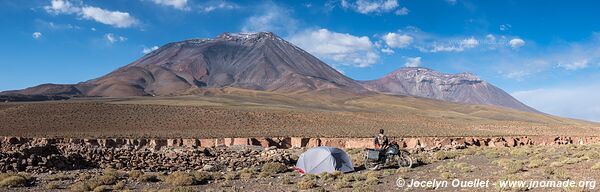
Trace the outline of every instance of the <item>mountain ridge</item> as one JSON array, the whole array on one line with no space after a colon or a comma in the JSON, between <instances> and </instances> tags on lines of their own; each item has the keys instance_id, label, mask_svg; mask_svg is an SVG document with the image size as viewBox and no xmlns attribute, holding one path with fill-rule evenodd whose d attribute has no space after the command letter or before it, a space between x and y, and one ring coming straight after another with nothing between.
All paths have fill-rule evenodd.
<instances>
[{"instance_id":1,"label":"mountain ridge","mask_svg":"<svg viewBox=\"0 0 600 192\"><path fill-rule=\"evenodd\" d=\"M45 95L82 97L174 96L200 94L208 88L234 87L253 90L270 91L284 93L312 93L329 95L335 97L368 95L378 93L407 95L461 103L493 105L531 112L539 112L521 103L505 92L470 73L446 74L425 68L401 68L377 80L365 81L356 81L344 75L304 50L270 32L244 33L230 33L226 32L213 38L195 38L166 44L134 61L103 76L75 84L44 84L20 90L0 92L0 95Z\"/></svg>"},{"instance_id":2,"label":"mountain ridge","mask_svg":"<svg viewBox=\"0 0 600 192\"><path fill-rule=\"evenodd\" d=\"M539 113L540 112L520 102L507 93L475 75L471 73L445 74L428 68L418 67L404 67L389 73L378 79L361 82L367 88L374 91L391 94L408 95L461 103L491 105L515 109L522 111Z\"/></svg>"}]
</instances>

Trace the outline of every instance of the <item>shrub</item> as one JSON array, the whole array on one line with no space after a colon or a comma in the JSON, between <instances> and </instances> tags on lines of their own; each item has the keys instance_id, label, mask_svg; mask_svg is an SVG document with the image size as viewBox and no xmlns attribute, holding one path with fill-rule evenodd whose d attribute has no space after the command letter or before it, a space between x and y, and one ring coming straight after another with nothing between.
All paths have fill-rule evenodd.
<instances>
[{"instance_id":1,"label":"shrub","mask_svg":"<svg viewBox=\"0 0 600 192\"><path fill-rule=\"evenodd\" d=\"M202 171L196 171L192 173L192 174L197 181L202 184L205 183L206 183L210 180L214 180L216 174L212 174L208 172Z\"/></svg>"},{"instance_id":2,"label":"shrub","mask_svg":"<svg viewBox=\"0 0 600 192\"><path fill-rule=\"evenodd\" d=\"M356 174L352 175L354 176L354 180L357 181L362 181L366 180L366 175Z\"/></svg>"},{"instance_id":3,"label":"shrub","mask_svg":"<svg viewBox=\"0 0 600 192\"><path fill-rule=\"evenodd\" d=\"M12 175L5 178L0 181L0 187L24 187L27 182L27 181L24 177L16 175Z\"/></svg>"},{"instance_id":4,"label":"shrub","mask_svg":"<svg viewBox=\"0 0 600 192\"><path fill-rule=\"evenodd\" d=\"M287 171L288 169L289 168L285 165L281 163L267 163L265 164L264 164L261 170L262 172L272 174L283 173Z\"/></svg>"},{"instance_id":5,"label":"shrub","mask_svg":"<svg viewBox=\"0 0 600 192\"><path fill-rule=\"evenodd\" d=\"M352 191L355 192L369 192L374 190L370 188L363 182L356 182L351 186L353 187Z\"/></svg>"},{"instance_id":6,"label":"shrub","mask_svg":"<svg viewBox=\"0 0 600 192\"><path fill-rule=\"evenodd\" d=\"M194 178L191 174L183 172L178 171L171 174L166 177L165 180L168 183L175 186L188 186L193 185L196 183Z\"/></svg>"},{"instance_id":7,"label":"shrub","mask_svg":"<svg viewBox=\"0 0 600 192\"><path fill-rule=\"evenodd\" d=\"M552 167L562 167L564 164L561 162L553 162L549 165Z\"/></svg>"},{"instance_id":8,"label":"shrub","mask_svg":"<svg viewBox=\"0 0 600 192\"><path fill-rule=\"evenodd\" d=\"M366 184L369 185L377 185L379 182L379 178L377 177L367 177L367 179L365 181Z\"/></svg>"},{"instance_id":9,"label":"shrub","mask_svg":"<svg viewBox=\"0 0 600 192\"><path fill-rule=\"evenodd\" d=\"M499 157L501 156L500 152L499 152L495 150L484 150L484 154L486 158L490 159L494 159Z\"/></svg>"},{"instance_id":10,"label":"shrub","mask_svg":"<svg viewBox=\"0 0 600 192\"><path fill-rule=\"evenodd\" d=\"M574 164L584 161L584 159L582 158L569 158L563 161L562 162L562 163L567 164Z\"/></svg>"},{"instance_id":11,"label":"shrub","mask_svg":"<svg viewBox=\"0 0 600 192\"><path fill-rule=\"evenodd\" d=\"M354 175L352 174L346 174L348 175L344 175L342 178L342 181L348 182L352 182L355 181Z\"/></svg>"},{"instance_id":12,"label":"shrub","mask_svg":"<svg viewBox=\"0 0 600 192\"><path fill-rule=\"evenodd\" d=\"M103 170L103 174L101 175L108 177L112 177L116 179L117 180L122 177L128 176L126 172L121 172L115 169L111 168L108 168Z\"/></svg>"},{"instance_id":13,"label":"shrub","mask_svg":"<svg viewBox=\"0 0 600 192\"><path fill-rule=\"evenodd\" d=\"M388 176L392 175L397 171L395 171L391 169L387 169L383 171L383 176Z\"/></svg>"},{"instance_id":14,"label":"shrub","mask_svg":"<svg viewBox=\"0 0 600 192\"><path fill-rule=\"evenodd\" d=\"M46 189L58 189L59 187L59 185L55 183L49 183L46 185Z\"/></svg>"},{"instance_id":15,"label":"shrub","mask_svg":"<svg viewBox=\"0 0 600 192\"><path fill-rule=\"evenodd\" d=\"M132 178L133 179L137 179L141 177L143 174L144 176L144 172L143 172L139 170L133 170L128 173L128 177Z\"/></svg>"},{"instance_id":16,"label":"shrub","mask_svg":"<svg viewBox=\"0 0 600 192\"><path fill-rule=\"evenodd\" d=\"M252 175L255 173L247 172L243 172L241 173L240 174L240 178L244 180L248 180L252 178Z\"/></svg>"},{"instance_id":17,"label":"shrub","mask_svg":"<svg viewBox=\"0 0 600 192\"><path fill-rule=\"evenodd\" d=\"M75 192L80 192L91 191L92 189L87 182L76 182L70 186L70 189Z\"/></svg>"},{"instance_id":18,"label":"shrub","mask_svg":"<svg viewBox=\"0 0 600 192\"><path fill-rule=\"evenodd\" d=\"M401 167L403 168L398 168L396 171L397 174L403 173L407 173L412 171L412 169L405 167Z\"/></svg>"},{"instance_id":19,"label":"shrub","mask_svg":"<svg viewBox=\"0 0 600 192\"><path fill-rule=\"evenodd\" d=\"M228 181L237 179L238 177L238 173L236 172L231 172L224 175L225 180L229 180Z\"/></svg>"},{"instance_id":20,"label":"shrub","mask_svg":"<svg viewBox=\"0 0 600 192\"><path fill-rule=\"evenodd\" d=\"M15 176L12 174L4 173L0 173L0 181L1 181L11 176Z\"/></svg>"},{"instance_id":21,"label":"shrub","mask_svg":"<svg viewBox=\"0 0 600 192\"><path fill-rule=\"evenodd\" d=\"M542 166L546 163L543 160L539 159L533 159L532 161L531 159L528 165L528 168L537 168Z\"/></svg>"},{"instance_id":22,"label":"shrub","mask_svg":"<svg viewBox=\"0 0 600 192\"><path fill-rule=\"evenodd\" d=\"M112 174L105 174L105 175L98 177L96 180L99 184L104 185L112 185L116 183L118 179L116 175Z\"/></svg>"},{"instance_id":23,"label":"shrub","mask_svg":"<svg viewBox=\"0 0 600 192\"><path fill-rule=\"evenodd\" d=\"M159 179L158 179L157 175L153 174L149 174L145 173L143 175L139 176L137 180L141 182L158 182L161 180Z\"/></svg>"},{"instance_id":24,"label":"shrub","mask_svg":"<svg viewBox=\"0 0 600 192\"><path fill-rule=\"evenodd\" d=\"M341 177L341 172L337 171L333 173L324 172L319 175L320 178L325 181L329 181L337 179L340 175Z\"/></svg>"},{"instance_id":25,"label":"shrub","mask_svg":"<svg viewBox=\"0 0 600 192\"><path fill-rule=\"evenodd\" d=\"M281 183L284 185L293 184L293 183L290 177L286 175L287 176L283 176L281 180Z\"/></svg>"},{"instance_id":26,"label":"shrub","mask_svg":"<svg viewBox=\"0 0 600 192\"><path fill-rule=\"evenodd\" d=\"M90 180L93 176L90 174L86 173L82 173L78 175L78 180L83 181Z\"/></svg>"},{"instance_id":27,"label":"shrub","mask_svg":"<svg viewBox=\"0 0 600 192\"><path fill-rule=\"evenodd\" d=\"M96 187L95 187L93 191L96 192L106 192L111 191L111 190L110 186L105 185L101 185Z\"/></svg>"},{"instance_id":28,"label":"shrub","mask_svg":"<svg viewBox=\"0 0 600 192\"><path fill-rule=\"evenodd\" d=\"M599 153L595 151L587 151L584 156L585 157L590 160L592 160L600 158L600 153Z\"/></svg>"},{"instance_id":29,"label":"shrub","mask_svg":"<svg viewBox=\"0 0 600 192\"><path fill-rule=\"evenodd\" d=\"M302 190L312 189L313 188L317 187L317 185L316 176L310 174L306 174L302 179L302 180L297 183L297 187Z\"/></svg>"},{"instance_id":30,"label":"shrub","mask_svg":"<svg viewBox=\"0 0 600 192\"><path fill-rule=\"evenodd\" d=\"M524 170L523 167L523 163L519 161L512 161L503 168L509 173L516 173L520 172Z\"/></svg>"},{"instance_id":31,"label":"shrub","mask_svg":"<svg viewBox=\"0 0 600 192\"><path fill-rule=\"evenodd\" d=\"M333 184L334 189L338 190L349 187L349 183L343 180L339 180Z\"/></svg>"},{"instance_id":32,"label":"shrub","mask_svg":"<svg viewBox=\"0 0 600 192\"><path fill-rule=\"evenodd\" d=\"M529 153L529 152L526 148L518 147L520 148L515 148L512 150L510 152L511 155L519 157L524 157L528 155Z\"/></svg>"},{"instance_id":33,"label":"shrub","mask_svg":"<svg viewBox=\"0 0 600 192\"><path fill-rule=\"evenodd\" d=\"M121 190L125 189L126 185L126 182L124 181L120 181L114 185L113 189L116 190Z\"/></svg>"},{"instance_id":34,"label":"shrub","mask_svg":"<svg viewBox=\"0 0 600 192\"><path fill-rule=\"evenodd\" d=\"M553 175L556 179L565 180L570 179L570 177L565 171L561 170L555 170Z\"/></svg>"},{"instance_id":35,"label":"shrub","mask_svg":"<svg viewBox=\"0 0 600 192\"><path fill-rule=\"evenodd\" d=\"M523 162L516 160L505 159L502 159L494 161L494 163L502 167L509 173L517 173L524 170L523 167Z\"/></svg>"},{"instance_id":36,"label":"shrub","mask_svg":"<svg viewBox=\"0 0 600 192\"><path fill-rule=\"evenodd\" d=\"M440 174L440 177L443 179L447 179L445 180L452 178L453 178L453 174L449 172L444 172Z\"/></svg>"},{"instance_id":37,"label":"shrub","mask_svg":"<svg viewBox=\"0 0 600 192\"><path fill-rule=\"evenodd\" d=\"M600 169L600 162L598 162L594 164L591 168L595 170L596 170Z\"/></svg>"},{"instance_id":38,"label":"shrub","mask_svg":"<svg viewBox=\"0 0 600 192\"><path fill-rule=\"evenodd\" d=\"M439 151L439 152L434 153L433 158L434 156L434 159L438 160L453 159L457 157L458 155L458 153L456 152L443 151Z\"/></svg>"},{"instance_id":39,"label":"shrub","mask_svg":"<svg viewBox=\"0 0 600 192\"><path fill-rule=\"evenodd\" d=\"M473 167L466 163L456 163L458 164L454 164L453 168L458 169L459 171L464 173L471 172L473 171Z\"/></svg>"},{"instance_id":40,"label":"shrub","mask_svg":"<svg viewBox=\"0 0 600 192\"><path fill-rule=\"evenodd\" d=\"M73 179L74 177L70 175L61 174L59 173L60 174L56 174L54 175L48 176L46 180L51 181L61 181Z\"/></svg>"},{"instance_id":41,"label":"shrub","mask_svg":"<svg viewBox=\"0 0 600 192\"><path fill-rule=\"evenodd\" d=\"M262 172L258 175L262 178L271 177L271 173L267 172Z\"/></svg>"}]
</instances>

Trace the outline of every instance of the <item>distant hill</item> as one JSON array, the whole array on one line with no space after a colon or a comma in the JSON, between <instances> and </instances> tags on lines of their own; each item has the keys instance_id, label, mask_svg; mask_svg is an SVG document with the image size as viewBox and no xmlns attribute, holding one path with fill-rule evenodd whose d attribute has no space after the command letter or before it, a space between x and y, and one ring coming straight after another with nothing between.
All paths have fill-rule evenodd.
<instances>
[{"instance_id":1,"label":"distant hill","mask_svg":"<svg viewBox=\"0 0 600 192\"><path fill-rule=\"evenodd\" d=\"M441 73L430 69L417 67L405 67L392 72L379 79L370 81L364 81L363 85L372 90L385 93L415 96L461 103L491 105L515 109L528 112L538 112L538 111L520 102L504 91L470 73L450 74Z\"/></svg>"}]
</instances>

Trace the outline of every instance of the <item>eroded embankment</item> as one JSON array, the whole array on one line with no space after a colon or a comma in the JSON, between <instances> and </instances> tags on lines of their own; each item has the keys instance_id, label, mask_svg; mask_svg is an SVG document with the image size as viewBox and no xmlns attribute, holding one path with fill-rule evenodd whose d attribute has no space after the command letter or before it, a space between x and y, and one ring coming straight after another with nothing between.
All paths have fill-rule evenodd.
<instances>
[{"instance_id":1,"label":"eroded embankment","mask_svg":"<svg viewBox=\"0 0 600 192\"><path fill-rule=\"evenodd\" d=\"M268 162L279 162L292 165L296 154L290 152L289 148L295 148L323 146L330 146L342 148L370 148L374 146L371 138L307 138L293 137L271 138L229 138L207 139L126 139L122 138L108 139L85 139L65 138L61 139L39 138L0 137L0 172L14 171L43 172L51 170L67 170L93 168L139 169L149 171L204 170L238 170L246 167L259 165ZM498 147L509 147L531 145L600 144L600 137L572 137L524 136L522 137L429 137L407 138L391 138L405 148L412 151L420 151L458 149L473 146Z\"/></svg>"}]
</instances>

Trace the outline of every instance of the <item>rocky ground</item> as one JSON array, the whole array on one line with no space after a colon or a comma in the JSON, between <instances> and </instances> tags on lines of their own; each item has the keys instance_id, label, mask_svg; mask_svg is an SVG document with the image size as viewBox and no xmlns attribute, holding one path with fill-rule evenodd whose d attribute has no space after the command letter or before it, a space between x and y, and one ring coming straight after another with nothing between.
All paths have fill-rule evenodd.
<instances>
[{"instance_id":1,"label":"rocky ground","mask_svg":"<svg viewBox=\"0 0 600 192\"><path fill-rule=\"evenodd\" d=\"M298 191L302 190L321 191L367 191L396 190L415 191L430 190L436 187L428 186L415 188L397 187L399 177L407 183L413 180L423 181L434 180L451 182L456 179L462 181L489 180L489 186L480 188L441 187L437 190L448 191L464 190L469 191L594 191L599 189L595 183L600 177L600 145L586 145L568 144L566 145L503 147L468 147L464 149L414 150L410 154L417 163L411 168L386 167L380 170L366 170L361 166L363 162L363 149L352 149L346 150L351 157L357 171L352 173L338 173L302 176L291 168L299 156L306 148L283 149L265 148L254 146L234 146L189 150L185 153L177 153L175 149L142 150L138 153L129 153L129 163L120 164L125 157L117 152L105 153L99 147L96 152L81 153L76 159L70 157L74 149L58 148L58 153L53 155L51 150L24 146L20 146L17 151L8 152L10 148L6 145L2 146L3 171L0 175L0 190L13 191L53 191L60 190L83 191L109 191L113 190L148 191ZM588 182L586 186L564 187L553 188L501 187L499 183L506 180L540 180ZM17 171L6 165L7 159L19 158L27 164L22 171ZM33 163L37 157L41 161Z\"/></svg>"}]
</instances>

